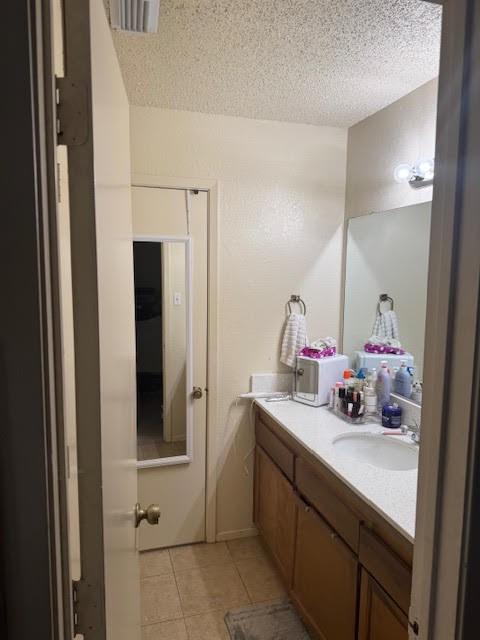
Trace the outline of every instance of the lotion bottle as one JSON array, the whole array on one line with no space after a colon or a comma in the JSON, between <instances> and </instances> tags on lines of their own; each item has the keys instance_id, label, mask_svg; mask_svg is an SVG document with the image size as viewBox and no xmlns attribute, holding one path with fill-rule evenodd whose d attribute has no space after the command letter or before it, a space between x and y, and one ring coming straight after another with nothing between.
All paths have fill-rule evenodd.
<instances>
[{"instance_id":1,"label":"lotion bottle","mask_svg":"<svg viewBox=\"0 0 480 640\"><path fill-rule=\"evenodd\" d=\"M400 369L397 372L395 377L394 388L395 392L407 398L410 398L412 391L412 377L406 366L406 361L402 361Z\"/></svg>"},{"instance_id":2,"label":"lotion bottle","mask_svg":"<svg viewBox=\"0 0 480 640\"><path fill-rule=\"evenodd\" d=\"M377 405L379 411L381 412L384 406L390 402L391 388L392 382L389 370L387 361L381 361L381 367L377 375L376 385Z\"/></svg>"}]
</instances>

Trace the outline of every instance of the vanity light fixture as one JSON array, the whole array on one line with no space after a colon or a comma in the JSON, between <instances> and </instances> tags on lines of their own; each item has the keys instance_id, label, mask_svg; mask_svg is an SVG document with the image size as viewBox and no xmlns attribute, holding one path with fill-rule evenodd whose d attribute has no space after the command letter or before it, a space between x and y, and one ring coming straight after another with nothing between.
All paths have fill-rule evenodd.
<instances>
[{"instance_id":1,"label":"vanity light fixture","mask_svg":"<svg viewBox=\"0 0 480 640\"><path fill-rule=\"evenodd\" d=\"M401 164L396 167L394 171L394 177L397 182L402 183L408 183L413 188L421 188L433 185L434 175L434 159L423 159L418 161L415 165Z\"/></svg>"}]
</instances>

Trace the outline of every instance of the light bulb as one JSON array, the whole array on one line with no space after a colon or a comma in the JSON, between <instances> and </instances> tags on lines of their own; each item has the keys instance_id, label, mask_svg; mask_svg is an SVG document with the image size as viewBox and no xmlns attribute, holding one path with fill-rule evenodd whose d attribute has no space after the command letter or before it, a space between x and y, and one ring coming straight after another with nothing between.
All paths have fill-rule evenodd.
<instances>
[{"instance_id":1,"label":"light bulb","mask_svg":"<svg viewBox=\"0 0 480 640\"><path fill-rule=\"evenodd\" d=\"M430 159L422 159L416 164L415 171L417 175L425 180L429 180L433 179L434 175L434 160Z\"/></svg>"},{"instance_id":2,"label":"light bulb","mask_svg":"<svg viewBox=\"0 0 480 640\"><path fill-rule=\"evenodd\" d=\"M409 181L413 176L413 169L411 165L405 164L400 164L395 168L394 172L394 176L395 180L399 183L405 183Z\"/></svg>"}]
</instances>

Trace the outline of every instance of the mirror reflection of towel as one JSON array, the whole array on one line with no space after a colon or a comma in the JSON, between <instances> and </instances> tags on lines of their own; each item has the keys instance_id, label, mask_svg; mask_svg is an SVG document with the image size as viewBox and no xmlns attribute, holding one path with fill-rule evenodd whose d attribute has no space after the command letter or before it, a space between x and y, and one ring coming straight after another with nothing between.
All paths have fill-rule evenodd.
<instances>
[{"instance_id":1,"label":"mirror reflection of towel","mask_svg":"<svg viewBox=\"0 0 480 640\"><path fill-rule=\"evenodd\" d=\"M296 362L296 356L301 349L306 346L307 342L306 323L305 315L293 313L288 316L285 324L280 361L290 367L294 367Z\"/></svg>"},{"instance_id":2,"label":"mirror reflection of towel","mask_svg":"<svg viewBox=\"0 0 480 640\"><path fill-rule=\"evenodd\" d=\"M391 339L400 341L398 321L396 313L392 310L389 311L378 313L376 317L372 335L381 338Z\"/></svg>"}]
</instances>

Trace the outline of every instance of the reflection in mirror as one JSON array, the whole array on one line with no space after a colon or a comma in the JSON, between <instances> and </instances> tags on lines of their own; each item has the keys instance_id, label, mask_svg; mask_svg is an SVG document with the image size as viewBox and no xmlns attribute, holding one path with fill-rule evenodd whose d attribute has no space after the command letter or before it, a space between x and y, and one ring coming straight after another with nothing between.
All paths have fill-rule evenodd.
<instances>
[{"instance_id":1,"label":"reflection in mirror","mask_svg":"<svg viewBox=\"0 0 480 640\"><path fill-rule=\"evenodd\" d=\"M390 370L394 377L404 360L412 376L411 383L422 382L423 370L431 203L423 203L394 210L357 217L349 220L347 234L343 347L345 354L349 356L352 367L356 369L362 367L379 370L381 361L388 360ZM421 404L420 384L416 384L411 395L408 389L404 394ZM380 297L385 293L389 298Z\"/></svg>"},{"instance_id":2,"label":"reflection in mirror","mask_svg":"<svg viewBox=\"0 0 480 640\"><path fill-rule=\"evenodd\" d=\"M133 242L134 261L137 393L137 455L139 461L184 456L187 451L187 342L188 322L187 303L188 290L187 275L188 261L187 244L183 241L142 241Z\"/></svg>"}]
</instances>

